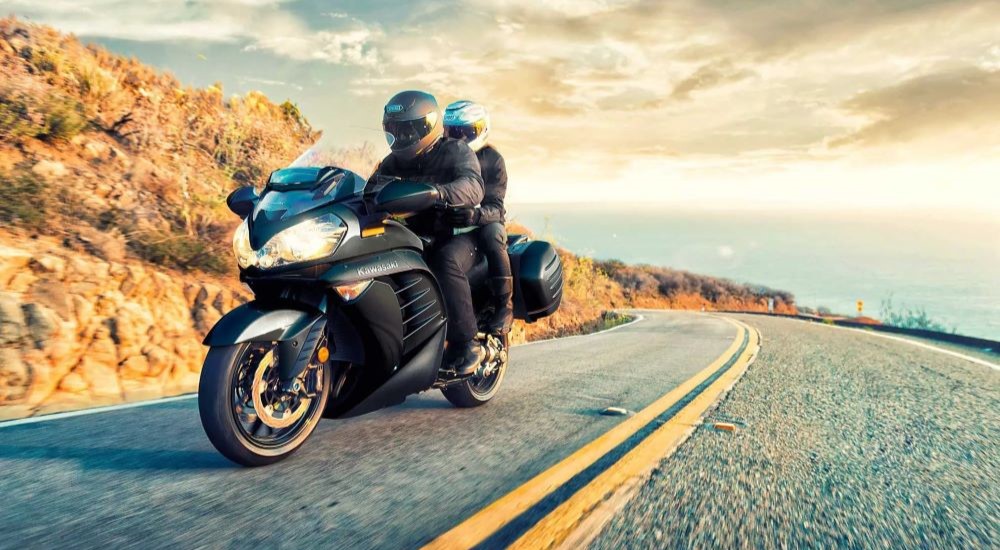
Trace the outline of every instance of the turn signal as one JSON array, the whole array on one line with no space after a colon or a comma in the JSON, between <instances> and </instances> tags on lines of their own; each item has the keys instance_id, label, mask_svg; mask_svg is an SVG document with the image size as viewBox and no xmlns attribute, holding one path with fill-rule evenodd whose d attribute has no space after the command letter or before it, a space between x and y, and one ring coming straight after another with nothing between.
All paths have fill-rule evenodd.
<instances>
[{"instance_id":1,"label":"turn signal","mask_svg":"<svg viewBox=\"0 0 1000 550\"><path fill-rule=\"evenodd\" d=\"M355 283L337 286L333 288L344 301L351 301L359 297L368 287L372 283L371 279Z\"/></svg>"},{"instance_id":2,"label":"turn signal","mask_svg":"<svg viewBox=\"0 0 1000 550\"><path fill-rule=\"evenodd\" d=\"M329 358L330 354L328 348L324 346L319 348L317 352L317 358L321 363L325 363Z\"/></svg>"},{"instance_id":3,"label":"turn signal","mask_svg":"<svg viewBox=\"0 0 1000 550\"><path fill-rule=\"evenodd\" d=\"M381 235L381 234L385 233L385 226L381 225L377 226L369 227L363 229L361 233L362 238L364 238Z\"/></svg>"}]
</instances>

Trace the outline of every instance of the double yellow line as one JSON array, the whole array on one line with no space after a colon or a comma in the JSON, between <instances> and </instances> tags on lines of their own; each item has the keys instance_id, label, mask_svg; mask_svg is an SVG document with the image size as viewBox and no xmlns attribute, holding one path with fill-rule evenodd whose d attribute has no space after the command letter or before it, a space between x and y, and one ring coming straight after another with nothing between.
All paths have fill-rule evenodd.
<instances>
[{"instance_id":1,"label":"double yellow line","mask_svg":"<svg viewBox=\"0 0 1000 550\"><path fill-rule=\"evenodd\" d=\"M692 432L708 409L736 382L756 356L760 346L760 335L742 323L725 318L738 328L737 335L724 353L703 370L650 405L548 469L486 507L429 543L424 549L460 549L477 547L552 548L564 544L571 537L580 538L581 533L598 529L614 510L608 503L622 501L624 495Z\"/></svg>"}]
</instances>

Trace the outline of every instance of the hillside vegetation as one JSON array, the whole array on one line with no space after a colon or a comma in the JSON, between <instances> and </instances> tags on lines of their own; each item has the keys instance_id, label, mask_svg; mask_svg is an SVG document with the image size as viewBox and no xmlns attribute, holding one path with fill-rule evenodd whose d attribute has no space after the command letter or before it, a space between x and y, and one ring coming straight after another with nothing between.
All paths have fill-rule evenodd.
<instances>
[{"instance_id":1,"label":"hillside vegetation","mask_svg":"<svg viewBox=\"0 0 1000 550\"><path fill-rule=\"evenodd\" d=\"M0 20L0 291L0 418L193 391L204 350L198 341L221 314L250 297L238 286L230 244L237 219L225 208L224 197L237 186L262 184L268 172L285 165L319 136L293 102L274 103L259 92L226 96L219 84L202 89L183 85L175 77L45 27L6 17ZM591 331L621 321L608 310L631 307L672 307L704 309L766 309L766 299L773 296L779 311L795 311L792 297L786 293L655 267L599 262L560 249L566 276L564 300L559 313L532 325L517 324L513 340L519 341ZM379 151L366 144L342 149L340 165L366 175L374 165Z\"/></svg>"},{"instance_id":2,"label":"hillside vegetation","mask_svg":"<svg viewBox=\"0 0 1000 550\"><path fill-rule=\"evenodd\" d=\"M255 184L313 141L316 135L293 103L274 104L258 92L226 98L219 84L202 90L184 86L172 76L49 29L8 18L0 21L0 164L0 220L36 232L64 237L68 246L82 246L106 259L121 259L126 252L159 265L224 272L230 263L226 251L233 220L223 200L235 186Z\"/></svg>"}]
</instances>

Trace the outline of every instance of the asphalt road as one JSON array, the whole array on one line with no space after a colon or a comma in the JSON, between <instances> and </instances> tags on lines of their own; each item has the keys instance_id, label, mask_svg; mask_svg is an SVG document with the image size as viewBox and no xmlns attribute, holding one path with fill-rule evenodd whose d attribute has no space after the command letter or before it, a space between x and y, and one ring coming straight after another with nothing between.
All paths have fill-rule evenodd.
<instances>
[{"instance_id":1,"label":"asphalt road","mask_svg":"<svg viewBox=\"0 0 1000 550\"><path fill-rule=\"evenodd\" d=\"M410 398L404 405L355 419L322 423L304 449L283 463L262 469L240 469L218 455L203 435L194 399L0 429L0 547L22 548L63 547L242 547L412 548L424 544L619 423L623 418L598 414L609 405L639 410L713 362L732 342L737 328L720 318L685 312L643 312L645 320L610 332L516 347L504 387L491 405L473 410L454 409L437 391Z\"/></svg>"},{"instance_id":2,"label":"asphalt road","mask_svg":"<svg viewBox=\"0 0 1000 550\"><path fill-rule=\"evenodd\" d=\"M786 319L739 316L743 322L760 329L764 344L756 362L704 424L652 476L590 546L595 549L652 548L997 548L1000 532L1000 370L902 342ZM710 426L713 421L735 422L736 432L717 431ZM996 365L995 355L985 358Z\"/></svg>"}]
</instances>

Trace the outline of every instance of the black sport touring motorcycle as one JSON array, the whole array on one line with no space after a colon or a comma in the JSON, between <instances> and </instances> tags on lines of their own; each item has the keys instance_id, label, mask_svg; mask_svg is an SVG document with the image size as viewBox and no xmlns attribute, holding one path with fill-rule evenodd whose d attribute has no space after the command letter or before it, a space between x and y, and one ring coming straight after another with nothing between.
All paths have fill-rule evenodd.
<instances>
[{"instance_id":1,"label":"black sport touring motorcycle","mask_svg":"<svg viewBox=\"0 0 1000 550\"><path fill-rule=\"evenodd\" d=\"M261 194L248 187L233 192L227 200L229 208L244 219L234 236L234 250L240 269L240 278L254 292L255 299L234 309L220 319L203 341L210 348L203 367L199 389L199 411L204 428L213 445L228 458L247 467L271 464L292 454L310 436L321 418L342 418L356 416L400 403L409 395L437 387L457 407L474 407L486 403L497 393L507 367L507 341L481 332L477 337L487 352L484 361L472 376L462 377L441 368L446 338L446 308L437 282L422 253L428 244L401 223L407 215L440 206L432 186L398 180L369 185L354 172L327 165L328 153L317 145L287 168L273 172ZM554 313L560 304L563 284L560 258L550 244L511 234L508 245L515 278L514 297L515 317L530 322ZM485 258L469 274L480 323L489 317Z\"/></svg>"}]
</instances>

